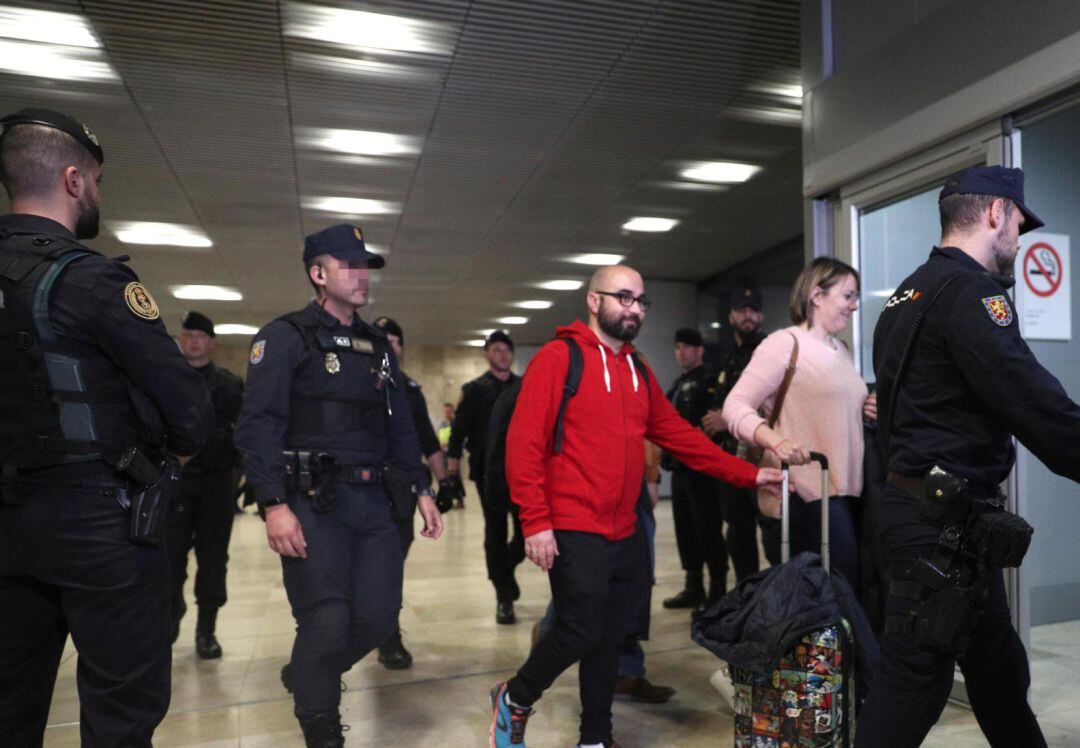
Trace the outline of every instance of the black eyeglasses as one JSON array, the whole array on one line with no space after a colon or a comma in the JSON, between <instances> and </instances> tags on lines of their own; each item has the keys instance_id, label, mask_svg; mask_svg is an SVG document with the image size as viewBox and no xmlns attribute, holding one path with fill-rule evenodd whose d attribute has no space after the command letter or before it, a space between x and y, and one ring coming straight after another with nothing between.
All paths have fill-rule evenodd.
<instances>
[{"instance_id":1,"label":"black eyeglasses","mask_svg":"<svg viewBox=\"0 0 1080 748\"><path fill-rule=\"evenodd\" d=\"M648 310L653 302L647 296L643 295L635 297L632 293L626 291L614 292L596 291L597 294L616 298L622 307L629 308L636 302L644 313Z\"/></svg>"}]
</instances>

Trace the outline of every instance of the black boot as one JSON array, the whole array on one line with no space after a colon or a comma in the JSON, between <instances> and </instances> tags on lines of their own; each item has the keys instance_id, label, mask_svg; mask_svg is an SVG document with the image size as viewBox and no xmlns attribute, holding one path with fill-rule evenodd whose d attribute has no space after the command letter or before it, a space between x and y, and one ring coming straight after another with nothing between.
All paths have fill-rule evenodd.
<instances>
[{"instance_id":1,"label":"black boot","mask_svg":"<svg viewBox=\"0 0 1080 748\"><path fill-rule=\"evenodd\" d=\"M401 630L399 626L388 640L379 647L378 660L385 668L392 670L409 669L413 662L412 656L403 644Z\"/></svg>"},{"instance_id":2,"label":"black boot","mask_svg":"<svg viewBox=\"0 0 1080 748\"><path fill-rule=\"evenodd\" d=\"M726 569L722 578L714 579L711 574L708 594L696 609L701 613L710 608L726 594Z\"/></svg>"},{"instance_id":3,"label":"black boot","mask_svg":"<svg viewBox=\"0 0 1080 748\"><path fill-rule=\"evenodd\" d=\"M514 609L513 601L509 599L499 599L497 603L496 618L496 623L504 625L516 624L516 617Z\"/></svg>"},{"instance_id":4,"label":"black boot","mask_svg":"<svg viewBox=\"0 0 1080 748\"><path fill-rule=\"evenodd\" d=\"M344 748L345 743L343 735L344 728L341 723L339 713L335 711L322 713L310 718L300 720L300 724L305 740L306 748Z\"/></svg>"},{"instance_id":5,"label":"black boot","mask_svg":"<svg viewBox=\"0 0 1080 748\"><path fill-rule=\"evenodd\" d=\"M222 649L214 634L218 609L214 607L199 607L195 642L196 654L202 659L215 659L222 657Z\"/></svg>"},{"instance_id":6,"label":"black boot","mask_svg":"<svg viewBox=\"0 0 1080 748\"><path fill-rule=\"evenodd\" d=\"M703 574L701 570L694 572L687 571L684 589L672 597L663 600L663 607L667 609L678 609L695 608L703 602L705 598L703 579Z\"/></svg>"}]
</instances>

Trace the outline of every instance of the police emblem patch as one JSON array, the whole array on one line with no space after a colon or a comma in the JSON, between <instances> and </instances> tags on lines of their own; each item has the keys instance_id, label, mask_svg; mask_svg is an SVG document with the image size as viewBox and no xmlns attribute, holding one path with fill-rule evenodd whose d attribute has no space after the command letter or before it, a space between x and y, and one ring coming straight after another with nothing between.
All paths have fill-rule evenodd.
<instances>
[{"instance_id":1,"label":"police emblem patch","mask_svg":"<svg viewBox=\"0 0 1080 748\"><path fill-rule=\"evenodd\" d=\"M327 372L332 375L339 373L341 370L341 363L339 358L336 353L331 351L326 353L324 357L324 364Z\"/></svg>"},{"instance_id":2,"label":"police emblem patch","mask_svg":"<svg viewBox=\"0 0 1080 748\"><path fill-rule=\"evenodd\" d=\"M266 341L264 340L257 340L252 346L249 359L250 363L254 365L258 364L263 360L265 351Z\"/></svg>"},{"instance_id":3,"label":"police emblem patch","mask_svg":"<svg viewBox=\"0 0 1080 748\"><path fill-rule=\"evenodd\" d=\"M125 301L131 312L142 319L149 320L155 320L159 318L160 314L155 301L146 288L140 282L129 282L125 288L124 295Z\"/></svg>"},{"instance_id":4,"label":"police emblem patch","mask_svg":"<svg viewBox=\"0 0 1080 748\"><path fill-rule=\"evenodd\" d=\"M1013 319L1013 312L1005 295L997 295L990 297L986 297L981 300L989 315L996 324L1003 327L1010 325Z\"/></svg>"}]
</instances>

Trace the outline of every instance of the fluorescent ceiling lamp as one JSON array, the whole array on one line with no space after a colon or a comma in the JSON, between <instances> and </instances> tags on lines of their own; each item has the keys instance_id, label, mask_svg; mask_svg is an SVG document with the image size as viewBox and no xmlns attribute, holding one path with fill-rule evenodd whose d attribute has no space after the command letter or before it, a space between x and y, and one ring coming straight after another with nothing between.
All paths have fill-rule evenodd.
<instances>
[{"instance_id":1,"label":"fluorescent ceiling lamp","mask_svg":"<svg viewBox=\"0 0 1080 748\"><path fill-rule=\"evenodd\" d=\"M65 47L29 42L0 40L0 70L20 75L68 80L93 81L119 81L119 77L111 66L103 60L99 51L73 47Z\"/></svg>"},{"instance_id":2,"label":"fluorescent ceiling lamp","mask_svg":"<svg viewBox=\"0 0 1080 748\"><path fill-rule=\"evenodd\" d=\"M320 70L335 73L376 77L387 79L428 81L437 78L432 71L417 66L373 60L302 52L290 53L290 61L298 67Z\"/></svg>"},{"instance_id":3,"label":"fluorescent ceiling lamp","mask_svg":"<svg viewBox=\"0 0 1080 748\"><path fill-rule=\"evenodd\" d=\"M803 90L801 84L779 83L762 83L749 86L749 90L776 96L796 102L801 102L803 95Z\"/></svg>"},{"instance_id":4,"label":"fluorescent ceiling lamp","mask_svg":"<svg viewBox=\"0 0 1080 748\"><path fill-rule=\"evenodd\" d=\"M375 254L383 256L387 254L386 250L380 246L371 244L365 241L365 248L369 251Z\"/></svg>"},{"instance_id":5,"label":"fluorescent ceiling lamp","mask_svg":"<svg viewBox=\"0 0 1080 748\"><path fill-rule=\"evenodd\" d=\"M362 50L432 54L450 54L453 49L453 30L445 24L412 19L401 16L341 8L332 8L291 2L286 7L285 31L287 35L327 42Z\"/></svg>"},{"instance_id":6,"label":"fluorescent ceiling lamp","mask_svg":"<svg viewBox=\"0 0 1080 748\"><path fill-rule=\"evenodd\" d=\"M476 330L477 334L484 336L486 338L496 331L493 329L483 329L481 330Z\"/></svg>"},{"instance_id":7,"label":"fluorescent ceiling lamp","mask_svg":"<svg viewBox=\"0 0 1080 748\"><path fill-rule=\"evenodd\" d=\"M0 37L58 45L99 49L101 45L93 33L85 17L74 14L18 8L0 7Z\"/></svg>"},{"instance_id":8,"label":"fluorescent ceiling lamp","mask_svg":"<svg viewBox=\"0 0 1080 748\"><path fill-rule=\"evenodd\" d=\"M465 342L465 345L473 347L483 347L486 343L486 339L474 339Z\"/></svg>"},{"instance_id":9,"label":"fluorescent ceiling lamp","mask_svg":"<svg viewBox=\"0 0 1080 748\"><path fill-rule=\"evenodd\" d=\"M527 309L539 310L551 308L553 305L553 301L541 300L528 300L524 301L516 302L513 305L518 308Z\"/></svg>"},{"instance_id":10,"label":"fluorescent ceiling lamp","mask_svg":"<svg viewBox=\"0 0 1080 748\"><path fill-rule=\"evenodd\" d=\"M242 294L236 289L213 285L180 285L171 287L172 296L179 299L196 300L239 301L243 299Z\"/></svg>"},{"instance_id":11,"label":"fluorescent ceiling lamp","mask_svg":"<svg viewBox=\"0 0 1080 748\"><path fill-rule=\"evenodd\" d=\"M622 226L623 230L643 232L652 232L656 233L669 231L679 222L674 219L655 217L633 217Z\"/></svg>"},{"instance_id":12,"label":"fluorescent ceiling lamp","mask_svg":"<svg viewBox=\"0 0 1080 748\"><path fill-rule=\"evenodd\" d=\"M874 298L888 298L892 296L895 289L882 289L878 290L866 291L864 295Z\"/></svg>"},{"instance_id":13,"label":"fluorescent ceiling lamp","mask_svg":"<svg viewBox=\"0 0 1080 748\"><path fill-rule=\"evenodd\" d=\"M508 325L519 325L528 323L528 317L519 316L508 316L504 317L498 318L495 321L501 324Z\"/></svg>"},{"instance_id":14,"label":"fluorescent ceiling lamp","mask_svg":"<svg viewBox=\"0 0 1080 748\"><path fill-rule=\"evenodd\" d=\"M761 170L760 166L743 163L720 161L694 163L679 173L683 178L701 182L724 184L731 184L744 182Z\"/></svg>"},{"instance_id":15,"label":"fluorescent ceiling lamp","mask_svg":"<svg viewBox=\"0 0 1080 748\"><path fill-rule=\"evenodd\" d=\"M168 223L130 221L128 222L113 222L109 224L111 229L118 240L128 244L175 246L183 247L206 248L214 245L208 237L195 227L185 225Z\"/></svg>"},{"instance_id":16,"label":"fluorescent ceiling lamp","mask_svg":"<svg viewBox=\"0 0 1080 748\"><path fill-rule=\"evenodd\" d=\"M715 321L711 323L710 327L713 329L719 329L721 326L720 322L716 321Z\"/></svg>"},{"instance_id":17,"label":"fluorescent ceiling lamp","mask_svg":"<svg viewBox=\"0 0 1080 748\"><path fill-rule=\"evenodd\" d=\"M596 266L604 266L617 264L621 262L625 259L625 255L606 253L585 253L583 254L573 255L567 258L568 261L580 264Z\"/></svg>"},{"instance_id":18,"label":"fluorescent ceiling lamp","mask_svg":"<svg viewBox=\"0 0 1080 748\"><path fill-rule=\"evenodd\" d=\"M420 152L419 144L415 138L381 132L359 130L316 128L304 128L301 132L300 143L322 150L354 155L389 156L412 155Z\"/></svg>"},{"instance_id":19,"label":"fluorescent ceiling lamp","mask_svg":"<svg viewBox=\"0 0 1080 748\"><path fill-rule=\"evenodd\" d=\"M215 333L219 335L255 335L260 329L250 325L240 324L219 324L214 326Z\"/></svg>"},{"instance_id":20,"label":"fluorescent ceiling lamp","mask_svg":"<svg viewBox=\"0 0 1080 748\"><path fill-rule=\"evenodd\" d=\"M561 291L571 291L580 289L584 285L583 281L575 280L554 280L538 283L538 287L548 290Z\"/></svg>"},{"instance_id":21,"label":"fluorescent ceiling lamp","mask_svg":"<svg viewBox=\"0 0 1080 748\"><path fill-rule=\"evenodd\" d=\"M366 216L396 214L401 209L398 204L386 201L361 198L339 197L312 197L304 199L303 204L306 209L352 216Z\"/></svg>"}]
</instances>

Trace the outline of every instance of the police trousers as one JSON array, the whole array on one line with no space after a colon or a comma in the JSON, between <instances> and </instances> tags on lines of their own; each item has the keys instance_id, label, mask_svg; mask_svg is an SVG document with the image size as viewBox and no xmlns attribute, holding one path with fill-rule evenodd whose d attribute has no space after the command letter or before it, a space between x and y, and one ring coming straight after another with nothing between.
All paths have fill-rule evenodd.
<instances>
[{"instance_id":1,"label":"police trousers","mask_svg":"<svg viewBox=\"0 0 1080 748\"><path fill-rule=\"evenodd\" d=\"M938 653L915 645L903 635L884 634L878 664L867 701L859 714L856 738L856 748L917 748L941 714L951 690L955 663L959 664L976 719L992 748L1038 748L1047 745L1027 700L1030 675L1026 651L1011 623L1002 574L996 571L984 608L978 619L964 657ZM930 555L941 531L918 520L916 499L894 487L887 485L881 498L878 529L890 566ZM910 609L911 601L891 595L887 599L887 614L901 614Z\"/></svg>"},{"instance_id":2,"label":"police trousers","mask_svg":"<svg viewBox=\"0 0 1080 748\"><path fill-rule=\"evenodd\" d=\"M128 541L129 514L118 502L119 486L36 483L16 487L22 506L0 505L0 657L0 744L8 748L41 747L60 658L69 632L78 654L76 678L80 704L81 745L97 748L150 746L154 731L169 706L171 657L167 564L164 548L139 547Z\"/></svg>"},{"instance_id":3,"label":"police trousers","mask_svg":"<svg viewBox=\"0 0 1080 748\"><path fill-rule=\"evenodd\" d=\"M481 473L481 479L475 482L479 495L484 517L484 547L488 576L495 588L499 600L513 600L515 568L525 559L524 538L516 504L509 505L490 499L486 494ZM510 532L512 528L513 534L511 538Z\"/></svg>"},{"instance_id":4,"label":"police trousers","mask_svg":"<svg viewBox=\"0 0 1080 748\"><path fill-rule=\"evenodd\" d=\"M672 507L677 546L682 567L687 572L700 574L703 564L708 567L711 585L721 592L725 589L728 566L727 553L723 531L723 510L716 479L711 476L682 468L672 471ZM755 562L757 550L754 546Z\"/></svg>"},{"instance_id":5,"label":"police trousers","mask_svg":"<svg viewBox=\"0 0 1080 748\"><path fill-rule=\"evenodd\" d=\"M282 557L284 587L298 627L291 657L295 715L301 720L337 710L340 700L340 675L388 638L395 628L402 595L402 547L398 524L392 519L386 494L380 485L333 484L336 499L328 512L320 513L306 496L293 496L288 503L301 525L306 541L307 559Z\"/></svg>"}]
</instances>

